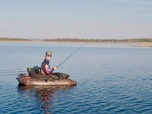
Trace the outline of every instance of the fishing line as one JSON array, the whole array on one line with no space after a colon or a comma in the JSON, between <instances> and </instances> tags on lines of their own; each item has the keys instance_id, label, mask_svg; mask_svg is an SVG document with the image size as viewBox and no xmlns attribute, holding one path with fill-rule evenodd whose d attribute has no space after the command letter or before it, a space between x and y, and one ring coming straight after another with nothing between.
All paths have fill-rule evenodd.
<instances>
[{"instance_id":1,"label":"fishing line","mask_svg":"<svg viewBox=\"0 0 152 114\"><path fill-rule=\"evenodd\" d=\"M69 56L62 62L56 67L59 67L60 66L73 55L85 45L86 43L83 44L83 45L76 50Z\"/></svg>"}]
</instances>

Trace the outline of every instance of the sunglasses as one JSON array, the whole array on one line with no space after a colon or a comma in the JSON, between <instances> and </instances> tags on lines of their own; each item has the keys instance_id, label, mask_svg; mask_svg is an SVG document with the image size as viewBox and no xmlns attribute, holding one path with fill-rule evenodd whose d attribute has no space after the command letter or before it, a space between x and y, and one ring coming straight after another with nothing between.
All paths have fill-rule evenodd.
<instances>
[{"instance_id":1,"label":"sunglasses","mask_svg":"<svg viewBox=\"0 0 152 114\"><path fill-rule=\"evenodd\" d=\"M52 55L47 55L47 57L52 57Z\"/></svg>"}]
</instances>

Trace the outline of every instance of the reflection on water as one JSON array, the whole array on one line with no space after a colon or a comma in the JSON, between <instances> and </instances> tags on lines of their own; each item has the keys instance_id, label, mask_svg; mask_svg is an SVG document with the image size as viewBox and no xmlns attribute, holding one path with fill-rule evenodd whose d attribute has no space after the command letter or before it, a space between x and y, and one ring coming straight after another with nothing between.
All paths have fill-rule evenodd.
<instances>
[{"instance_id":1,"label":"reflection on water","mask_svg":"<svg viewBox=\"0 0 152 114\"><path fill-rule=\"evenodd\" d=\"M26 94L29 98L29 96L31 97L30 100L31 98L34 102L34 98L35 99L40 103L36 105L39 105L41 108L43 113L45 114L49 114L53 113L53 109L52 111L51 108L52 102L56 102L57 104L57 97L60 92L68 91L73 88L75 87L73 86L18 86L18 91L23 97L27 97L25 96Z\"/></svg>"}]
</instances>

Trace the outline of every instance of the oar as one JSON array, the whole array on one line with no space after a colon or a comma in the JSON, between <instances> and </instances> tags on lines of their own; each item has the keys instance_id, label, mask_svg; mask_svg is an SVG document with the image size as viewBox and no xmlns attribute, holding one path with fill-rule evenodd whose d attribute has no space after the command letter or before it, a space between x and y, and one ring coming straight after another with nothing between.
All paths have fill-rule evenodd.
<instances>
[{"instance_id":1,"label":"oar","mask_svg":"<svg viewBox=\"0 0 152 114\"><path fill-rule=\"evenodd\" d=\"M69 56L62 62L56 67L59 67L60 66L73 55L85 45L86 43L83 44L83 45L76 50Z\"/></svg>"}]
</instances>

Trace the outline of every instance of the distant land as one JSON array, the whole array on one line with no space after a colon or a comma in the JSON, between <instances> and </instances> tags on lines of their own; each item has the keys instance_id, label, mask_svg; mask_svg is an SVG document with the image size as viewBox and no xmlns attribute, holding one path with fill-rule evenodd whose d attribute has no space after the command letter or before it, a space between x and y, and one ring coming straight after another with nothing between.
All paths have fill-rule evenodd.
<instances>
[{"instance_id":1,"label":"distant land","mask_svg":"<svg viewBox=\"0 0 152 114\"><path fill-rule=\"evenodd\" d=\"M29 39L17 38L10 38L0 37L0 42L4 42L2 41L7 42L14 42L27 41L33 41Z\"/></svg>"},{"instance_id":2,"label":"distant land","mask_svg":"<svg viewBox=\"0 0 152 114\"><path fill-rule=\"evenodd\" d=\"M126 42L127 43L142 42L152 42L152 38L148 38L134 39L76 39L64 38L60 39L61 38L57 39L45 39L42 41L53 42L91 42L100 43L101 42L102 43L107 42L116 43L120 42L125 43Z\"/></svg>"},{"instance_id":3,"label":"distant land","mask_svg":"<svg viewBox=\"0 0 152 114\"><path fill-rule=\"evenodd\" d=\"M32 39L16 38L8 38L0 37L0 42L46 42L50 43L48 42L64 43L68 42L71 43L69 42L74 43L86 43L84 42L91 43L131 43L140 44L142 46L148 47L152 47L152 38L147 38L131 39L85 39L73 38L75 39L71 38L65 38L49 39Z\"/></svg>"}]
</instances>

